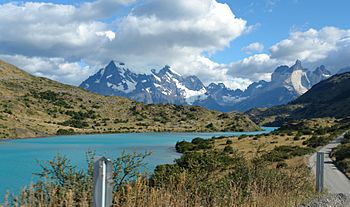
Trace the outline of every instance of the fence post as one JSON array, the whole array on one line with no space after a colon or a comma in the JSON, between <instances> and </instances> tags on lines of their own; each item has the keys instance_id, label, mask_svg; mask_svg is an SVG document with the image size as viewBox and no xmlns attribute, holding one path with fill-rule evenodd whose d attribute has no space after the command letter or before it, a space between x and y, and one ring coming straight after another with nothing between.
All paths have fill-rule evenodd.
<instances>
[{"instance_id":1,"label":"fence post","mask_svg":"<svg viewBox=\"0 0 350 207\"><path fill-rule=\"evenodd\" d=\"M316 188L317 192L321 192L323 191L324 183L324 153L322 152L317 152L316 167Z\"/></svg>"},{"instance_id":2,"label":"fence post","mask_svg":"<svg viewBox=\"0 0 350 207\"><path fill-rule=\"evenodd\" d=\"M112 196L114 184L113 177L113 166L112 161L104 157L99 156L94 158L94 164L93 186L93 207L108 207L112 206Z\"/></svg>"}]
</instances>

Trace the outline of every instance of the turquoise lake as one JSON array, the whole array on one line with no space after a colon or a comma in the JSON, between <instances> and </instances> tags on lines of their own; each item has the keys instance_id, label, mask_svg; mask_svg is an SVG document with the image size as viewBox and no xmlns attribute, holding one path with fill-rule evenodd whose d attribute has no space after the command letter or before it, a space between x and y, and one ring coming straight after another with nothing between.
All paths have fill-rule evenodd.
<instances>
[{"instance_id":1,"label":"turquoise lake","mask_svg":"<svg viewBox=\"0 0 350 207\"><path fill-rule=\"evenodd\" d=\"M37 162L42 161L50 160L58 153L67 157L71 160L73 164L82 168L86 167L85 153L89 150L95 151L96 155L100 155L110 157L118 157L122 151L129 152L140 152L151 151L153 154L146 159L148 169L151 173L155 166L161 164L172 163L174 159L178 158L181 154L175 152L175 145L177 141L185 140L189 141L197 137L208 138L222 136L229 136L247 134L255 134L268 133L276 129L272 127L265 127L264 131L252 132L226 132L204 133L136 133L114 134L83 135L65 136L59 136L44 138L23 139L0 141L0 201L2 201L7 190L17 195L21 187L28 185L36 179L31 173L41 172Z\"/></svg>"}]
</instances>

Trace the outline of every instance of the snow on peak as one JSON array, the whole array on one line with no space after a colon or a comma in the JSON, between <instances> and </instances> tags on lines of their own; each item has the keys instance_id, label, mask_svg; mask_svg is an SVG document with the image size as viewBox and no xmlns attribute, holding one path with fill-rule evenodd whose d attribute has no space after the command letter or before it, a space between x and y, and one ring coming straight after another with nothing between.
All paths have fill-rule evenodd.
<instances>
[{"instance_id":1,"label":"snow on peak","mask_svg":"<svg viewBox=\"0 0 350 207\"><path fill-rule=\"evenodd\" d=\"M181 83L176 79L173 79L174 82L177 88L180 89L181 93L181 94L185 99L187 103L192 105L195 101L200 100L206 99L207 97L206 92L208 91L204 88L203 88L199 90L193 90L189 89Z\"/></svg>"},{"instance_id":2,"label":"snow on peak","mask_svg":"<svg viewBox=\"0 0 350 207\"><path fill-rule=\"evenodd\" d=\"M295 70L291 75L290 80L291 84L297 93L300 95L304 94L308 89L302 82L303 78L306 78L308 83L310 83L310 82L307 78L307 77L306 73L301 70Z\"/></svg>"}]
</instances>

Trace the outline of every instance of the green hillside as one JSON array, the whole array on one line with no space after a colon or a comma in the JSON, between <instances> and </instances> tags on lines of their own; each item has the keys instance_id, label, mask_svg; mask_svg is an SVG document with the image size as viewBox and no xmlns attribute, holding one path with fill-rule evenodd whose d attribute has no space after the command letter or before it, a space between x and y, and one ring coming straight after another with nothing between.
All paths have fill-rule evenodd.
<instances>
[{"instance_id":1,"label":"green hillside","mask_svg":"<svg viewBox=\"0 0 350 207\"><path fill-rule=\"evenodd\" d=\"M294 101L286 105L278 106L270 108L254 109L246 112L255 122L269 125L279 125L287 120L292 120L316 118L330 117L339 118L345 118L350 116L350 72L347 73L337 74L326 80L322 81L314 86L307 92Z\"/></svg>"},{"instance_id":2,"label":"green hillside","mask_svg":"<svg viewBox=\"0 0 350 207\"><path fill-rule=\"evenodd\" d=\"M80 88L62 84L45 78L41 78L33 76L7 63L0 61L0 138L34 137L58 134L87 133L108 133L131 132L177 131L189 132L194 131L252 131L260 129L245 115L234 113L226 114L209 110L199 107L164 105L146 105L123 98L117 97L106 97L92 93Z\"/></svg>"}]
</instances>

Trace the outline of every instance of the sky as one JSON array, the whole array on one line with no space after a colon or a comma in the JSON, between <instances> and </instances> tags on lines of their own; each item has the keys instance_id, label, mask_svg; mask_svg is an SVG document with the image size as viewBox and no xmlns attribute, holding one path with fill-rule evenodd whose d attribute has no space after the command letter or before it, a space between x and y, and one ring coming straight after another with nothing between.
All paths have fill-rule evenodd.
<instances>
[{"instance_id":1,"label":"sky","mask_svg":"<svg viewBox=\"0 0 350 207\"><path fill-rule=\"evenodd\" d=\"M292 65L298 59L302 61L303 66L312 70L321 65L325 65L333 73L342 68L350 66L350 26L348 12L350 1L344 0L214 0L104 0L79 1L57 0L31 1L0 1L0 58L17 66L35 75L47 77L67 84L78 85L85 79L113 60L124 62L131 70L141 73L148 73L153 69L160 69L165 65L170 65L176 72L186 75L196 75L206 84L213 82L221 82L233 89L244 89L252 82L260 80L269 80L274 69L280 65Z\"/></svg>"}]
</instances>

